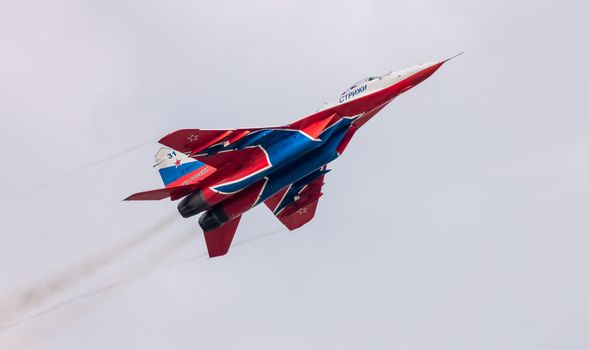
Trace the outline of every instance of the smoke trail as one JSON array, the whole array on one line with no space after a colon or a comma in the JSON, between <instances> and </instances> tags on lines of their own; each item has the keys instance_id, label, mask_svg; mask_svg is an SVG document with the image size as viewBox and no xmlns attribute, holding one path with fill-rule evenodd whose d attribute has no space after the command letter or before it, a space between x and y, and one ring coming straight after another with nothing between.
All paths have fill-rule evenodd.
<instances>
[{"instance_id":1,"label":"smoke trail","mask_svg":"<svg viewBox=\"0 0 589 350\"><path fill-rule=\"evenodd\" d=\"M54 183L67 177L72 176L93 167L112 160L149 144L153 144L153 139L136 145L103 158L87 164L81 166L77 168L56 176L47 180L32 186L22 191L21 194L27 193L41 188Z\"/></svg>"},{"instance_id":2,"label":"smoke trail","mask_svg":"<svg viewBox=\"0 0 589 350\"><path fill-rule=\"evenodd\" d=\"M58 309L60 309L78 301L84 299L100 294L126 284L146 275L149 271L146 266L144 272L136 272L128 278L122 280L94 290L83 293L59 303L55 304L44 310L20 320L4 325L0 325L0 334L8 329L30 320L35 319ZM162 260L181 247L195 235L192 229L176 239L162 249L151 255L147 261L152 265L157 262ZM257 235L235 242L233 247L245 244L285 231L285 229L280 229ZM208 253L204 252L186 259L166 264L162 267L170 269L178 265L199 259L208 257Z\"/></svg>"},{"instance_id":3,"label":"smoke trail","mask_svg":"<svg viewBox=\"0 0 589 350\"><path fill-rule=\"evenodd\" d=\"M136 247L155 235L174 221L175 215L170 215L159 222L130 239L115 246L104 252L67 269L59 274L28 288L18 296L10 298L4 305L0 305L0 324L6 323L8 319L12 319L15 314L21 314L32 308L40 305L44 303L66 289L71 287L93 275L103 268L109 265L117 259L123 257L132 249Z\"/></svg>"},{"instance_id":4,"label":"smoke trail","mask_svg":"<svg viewBox=\"0 0 589 350\"><path fill-rule=\"evenodd\" d=\"M149 255L142 264L142 267L131 272L128 277L119 281L94 290L83 293L55 304L44 310L19 320L6 324L0 325L0 333L8 329L23 323L40 317L46 314L81 300L110 290L135 280L146 275L153 267L186 244L194 238L194 231L190 230L185 232L181 235L167 244L161 249Z\"/></svg>"}]
</instances>

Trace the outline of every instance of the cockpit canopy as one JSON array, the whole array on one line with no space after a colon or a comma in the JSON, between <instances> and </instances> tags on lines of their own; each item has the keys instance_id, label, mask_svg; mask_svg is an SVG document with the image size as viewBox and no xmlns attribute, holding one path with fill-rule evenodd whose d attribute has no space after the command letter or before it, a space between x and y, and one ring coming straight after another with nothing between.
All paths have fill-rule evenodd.
<instances>
[{"instance_id":1,"label":"cockpit canopy","mask_svg":"<svg viewBox=\"0 0 589 350\"><path fill-rule=\"evenodd\" d=\"M365 83L370 82L374 80L378 80L382 78L377 76L376 76L372 76L360 80L355 83L341 94L344 95L348 93L356 88L361 85Z\"/></svg>"}]
</instances>

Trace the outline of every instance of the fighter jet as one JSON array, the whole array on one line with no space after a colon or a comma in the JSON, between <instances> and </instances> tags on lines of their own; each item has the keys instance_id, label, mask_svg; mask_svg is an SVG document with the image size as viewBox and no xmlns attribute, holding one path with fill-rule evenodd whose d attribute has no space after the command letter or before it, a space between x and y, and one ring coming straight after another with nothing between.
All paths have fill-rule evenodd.
<instances>
[{"instance_id":1,"label":"fighter jet","mask_svg":"<svg viewBox=\"0 0 589 350\"><path fill-rule=\"evenodd\" d=\"M175 131L158 140L163 146L154 157L165 188L132 194L125 200L159 200L170 197L172 201L179 200L178 210L185 219L204 212L198 221L203 231L209 257L224 256L228 251L239 223L243 214L263 202L289 230L294 230L306 224L314 217L326 175L330 170L326 166L341 155L356 132L395 98L411 89L432 75L449 59L441 61L422 64L380 76L371 76L355 83L343 92L336 101L325 106L317 112L284 126L219 130L185 129Z\"/></svg>"}]
</instances>

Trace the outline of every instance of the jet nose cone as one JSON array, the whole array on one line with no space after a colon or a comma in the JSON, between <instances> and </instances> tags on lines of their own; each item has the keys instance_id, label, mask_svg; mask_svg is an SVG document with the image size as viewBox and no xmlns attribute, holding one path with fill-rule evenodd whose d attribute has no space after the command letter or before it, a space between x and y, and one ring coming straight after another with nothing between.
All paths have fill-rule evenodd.
<instances>
[{"instance_id":1,"label":"jet nose cone","mask_svg":"<svg viewBox=\"0 0 589 350\"><path fill-rule=\"evenodd\" d=\"M464 52L460 53L447 59L438 62L428 63L423 64L417 67L418 69L416 73L411 76L412 85L416 85L428 78L439 69L442 65L450 60L455 58L463 54Z\"/></svg>"},{"instance_id":2,"label":"jet nose cone","mask_svg":"<svg viewBox=\"0 0 589 350\"><path fill-rule=\"evenodd\" d=\"M429 77L439 69L445 62L446 61L439 61L441 62L423 64L417 72L410 77L411 82L413 86L414 86L420 83Z\"/></svg>"}]
</instances>

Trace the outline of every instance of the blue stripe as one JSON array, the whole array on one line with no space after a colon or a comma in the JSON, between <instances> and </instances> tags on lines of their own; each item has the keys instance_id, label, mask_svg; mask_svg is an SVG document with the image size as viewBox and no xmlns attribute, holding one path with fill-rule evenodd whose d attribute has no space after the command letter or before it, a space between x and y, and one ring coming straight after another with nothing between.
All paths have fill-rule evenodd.
<instances>
[{"instance_id":1,"label":"blue stripe","mask_svg":"<svg viewBox=\"0 0 589 350\"><path fill-rule=\"evenodd\" d=\"M171 183L183 176L188 174L202 167L206 166L206 164L202 162L198 161L193 161L182 164L177 167L173 165L169 167L158 169L165 186L167 186Z\"/></svg>"},{"instance_id":2,"label":"blue stripe","mask_svg":"<svg viewBox=\"0 0 589 350\"><path fill-rule=\"evenodd\" d=\"M314 179L317 169L326 164L332 161L338 157L336 149L350 126L344 123L343 127L338 126L330 138L324 141L321 147L309 153L283 168L268 176L269 180L264 189L256 205L264 201L268 198L273 195L281 189L301 179L304 182L309 179ZM303 180L307 175L309 178Z\"/></svg>"}]
</instances>

